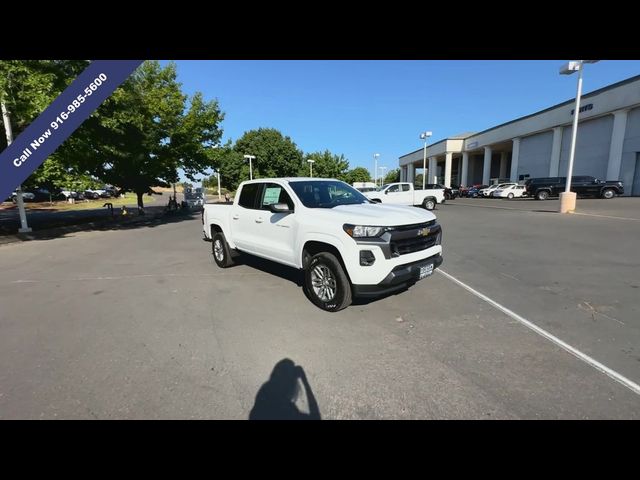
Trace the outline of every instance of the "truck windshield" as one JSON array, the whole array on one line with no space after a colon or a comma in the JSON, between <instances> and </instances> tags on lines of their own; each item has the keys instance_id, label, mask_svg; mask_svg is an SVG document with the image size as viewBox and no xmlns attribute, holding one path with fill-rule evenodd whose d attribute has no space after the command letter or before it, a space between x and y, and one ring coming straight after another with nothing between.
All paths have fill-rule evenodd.
<instances>
[{"instance_id":1,"label":"truck windshield","mask_svg":"<svg viewBox=\"0 0 640 480\"><path fill-rule=\"evenodd\" d=\"M350 205L367 203L371 203L367 198L354 188L343 182L326 180L311 180L307 181L291 181L290 186L306 208L331 208L342 205Z\"/></svg>"}]
</instances>

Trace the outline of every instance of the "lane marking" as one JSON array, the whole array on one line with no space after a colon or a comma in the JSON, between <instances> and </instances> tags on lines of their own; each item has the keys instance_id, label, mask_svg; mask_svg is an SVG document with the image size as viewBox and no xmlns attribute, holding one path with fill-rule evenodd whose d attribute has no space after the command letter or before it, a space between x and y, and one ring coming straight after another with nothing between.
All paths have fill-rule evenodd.
<instances>
[{"instance_id":1,"label":"lane marking","mask_svg":"<svg viewBox=\"0 0 640 480\"><path fill-rule=\"evenodd\" d=\"M640 219L627 217L622 217L605 215L586 213L581 213L575 212L572 214L576 215L591 216L596 217L607 218L623 220L640 221Z\"/></svg>"},{"instance_id":2,"label":"lane marking","mask_svg":"<svg viewBox=\"0 0 640 480\"><path fill-rule=\"evenodd\" d=\"M640 385L613 370L543 329L495 301L449 274L441 269L437 269L438 272L450 280L505 314L563 349L594 368L604 374L626 387L636 394L640 396Z\"/></svg>"}]
</instances>

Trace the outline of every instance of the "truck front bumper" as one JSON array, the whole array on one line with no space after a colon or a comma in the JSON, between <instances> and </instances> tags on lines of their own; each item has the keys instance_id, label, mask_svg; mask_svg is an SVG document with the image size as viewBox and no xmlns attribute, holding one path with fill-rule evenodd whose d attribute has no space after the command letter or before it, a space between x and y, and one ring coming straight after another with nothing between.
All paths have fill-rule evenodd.
<instances>
[{"instance_id":1,"label":"truck front bumper","mask_svg":"<svg viewBox=\"0 0 640 480\"><path fill-rule=\"evenodd\" d=\"M396 266L382 281L374 285L353 285L353 294L360 297L375 296L386 294L406 287L415 283L420 280L420 276L421 268L432 264L434 271L443 263L442 254L438 253L428 258Z\"/></svg>"}]
</instances>

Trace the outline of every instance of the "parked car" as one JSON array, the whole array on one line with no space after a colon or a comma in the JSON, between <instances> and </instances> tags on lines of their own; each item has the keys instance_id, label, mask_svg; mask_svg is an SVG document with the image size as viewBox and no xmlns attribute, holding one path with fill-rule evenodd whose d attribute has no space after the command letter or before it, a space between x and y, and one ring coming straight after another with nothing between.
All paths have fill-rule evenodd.
<instances>
[{"instance_id":1,"label":"parked car","mask_svg":"<svg viewBox=\"0 0 640 480\"><path fill-rule=\"evenodd\" d=\"M505 198L509 199L518 198L526 196L526 187L523 185L510 185L505 187L496 189L493 193L493 197L500 198Z\"/></svg>"},{"instance_id":2,"label":"parked car","mask_svg":"<svg viewBox=\"0 0 640 480\"><path fill-rule=\"evenodd\" d=\"M302 270L305 292L314 304L325 311L335 312L350 306L353 296L374 296L405 288L431 275L442 263L442 230L432 212L406 206L383 203L379 205L374 204L354 188L336 179L276 178L246 181L241 183L233 204L205 204L202 217L204 239L211 241L214 260L221 269L234 264L233 256L242 252Z\"/></svg>"},{"instance_id":3,"label":"parked car","mask_svg":"<svg viewBox=\"0 0 640 480\"><path fill-rule=\"evenodd\" d=\"M100 194L97 191L93 190L85 190L83 193L84 197L87 199L96 199L100 198Z\"/></svg>"},{"instance_id":4,"label":"parked car","mask_svg":"<svg viewBox=\"0 0 640 480\"><path fill-rule=\"evenodd\" d=\"M494 184L481 190L480 191L479 193L484 197L491 197L494 191L500 188L505 188L506 186L517 185L517 183L513 182L515 183L510 183Z\"/></svg>"},{"instance_id":5,"label":"parked car","mask_svg":"<svg viewBox=\"0 0 640 480\"><path fill-rule=\"evenodd\" d=\"M480 191L485 188L490 187L487 185L475 185L467 190L466 196L470 198L476 198L480 195Z\"/></svg>"},{"instance_id":6,"label":"parked car","mask_svg":"<svg viewBox=\"0 0 640 480\"><path fill-rule=\"evenodd\" d=\"M433 190L439 189L443 190L444 194L445 200L448 200L455 199L458 194L458 190L453 191L455 190L453 188L445 187L444 185L440 184L426 184L425 187L427 189L435 189Z\"/></svg>"},{"instance_id":7,"label":"parked car","mask_svg":"<svg viewBox=\"0 0 640 480\"><path fill-rule=\"evenodd\" d=\"M412 183L404 182L395 182L383 186L379 191L373 192L368 192L364 194L368 199L378 203L386 203L398 205L406 205L421 206L429 211L435 209L436 204L445 202L444 189L439 188L435 189L417 190Z\"/></svg>"},{"instance_id":8,"label":"parked car","mask_svg":"<svg viewBox=\"0 0 640 480\"><path fill-rule=\"evenodd\" d=\"M623 182L619 180L613 181L603 181L591 176L572 176L571 185L570 190L580 196L591 196L608 199L624 194L624 189ZM566 190L566 177L544 177L528 179L525 183L527 194L538 200L545 200L550 197L555 197Z\"/></svg>"},{"instance_id":9,"label":"parked car","mask_svg":"<svg viewBox=\"0 0 640 480\"><path fill-rule=\"evenodd\" d=\"M43 202L50 201L53 196L48 189L41 188L36 188L32 189L24 190L22 192L23 200L26 202ZM13 203L17 203L17 192L14 191L11 196L11 200Z\"/></svg>"}]
</instances>

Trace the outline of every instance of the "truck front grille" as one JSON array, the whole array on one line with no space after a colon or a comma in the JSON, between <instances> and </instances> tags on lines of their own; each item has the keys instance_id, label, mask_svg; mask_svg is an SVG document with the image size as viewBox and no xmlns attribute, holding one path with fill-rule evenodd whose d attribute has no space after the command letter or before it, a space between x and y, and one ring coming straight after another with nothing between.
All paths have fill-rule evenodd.
<instances>
[{"instance_id":1,"label":"truck front grille","mask_svg":"<svg viewBox=\"0 0 640 480\"><path fill-rule=\"evenodd\" d=\"M427 249L435 245L437 240L437 237L441 230L440 226L438 225L431 228L431 230L427 236L418 235L419 229L414 229L414 234L410 236L402 235L403 238L391 238L390 247L392 257L395 257L416 252Z\"/></svg>"}]
</instances>

